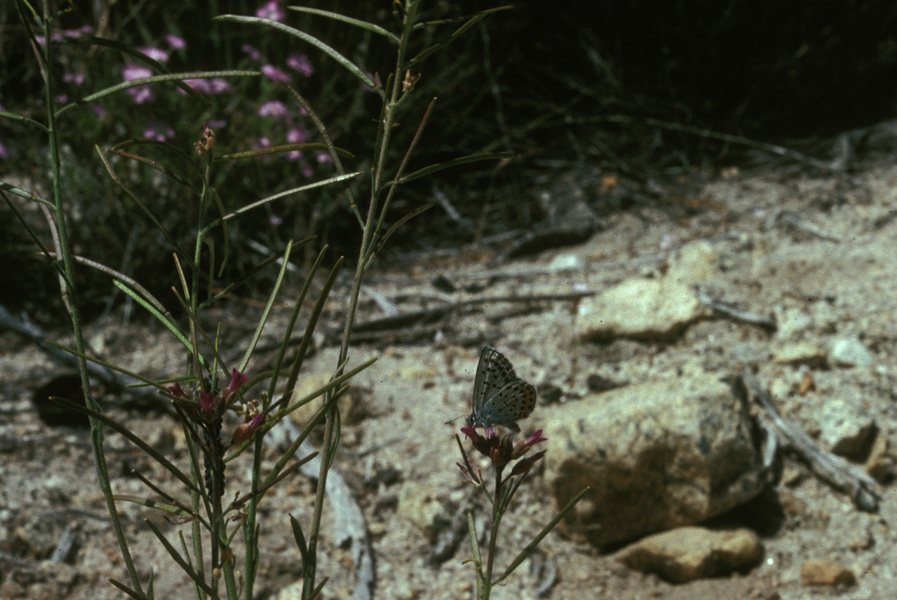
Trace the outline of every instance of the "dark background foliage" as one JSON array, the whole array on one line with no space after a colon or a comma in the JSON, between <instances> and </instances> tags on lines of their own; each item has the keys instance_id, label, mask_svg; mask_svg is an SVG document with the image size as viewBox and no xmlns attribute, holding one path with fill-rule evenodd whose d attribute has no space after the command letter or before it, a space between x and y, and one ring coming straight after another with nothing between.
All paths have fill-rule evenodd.
<instances>
[{"instance_id":1,"label":"dark background foliage","mask_svg":"<svg viewBox=\"0 0 897 600\"><path fill-rule=\"evenodd\" d=\"M436 111L410 169L481 151L512 150L521 158L505 163L476 163L406 186L394 205L395 219L441 192L473 227L453 219L437 207L404 228L391 242L392 254L466 244L500 231L529 227L546 217L537 195L559 172L576 171L597 212L626 209L625 203L604 203L591 193L601 173L659 182L691 174L696 166L734 164L751 159L731 146L693 132L703 129L777 143L802 138L820 138L894 117L897 80L897 3L878 0L843 2L799 0L568 2L558 5L528 0L489 18L444 52L432 55L420 68L419 99L438 98ZM311 58L316 72L300 88L329 127L337 144L358 156L347 168L362 170L376 130L377 101L329 59L270 30L210 21L218 13L253 15L259 4L243 0L183 2L77 2L62 27L92 24L100 35L139 47L157 44L165 33L185 38L189 50L171 55L170 70L244 68L240 47L247 42L263 50L271 64L282 65L289 53L301 51ZM108 145L136 134L126 116L147 113L122 99L116 122L92 124L84 117L69 137L71 161L65 170L80 209L75 223L77 245L82 253L118 269L125 253L132 255L129 272L155 290L171 287L170 248L129 207L95 160L92 144ZM314 234L333 247L333 255L352 255L359 231L341 196L327 190L314 199L276 205L284 225L272 228L269 213L252 214L231 230L235 239L252 237L276 249L285 239ZM0 103L5 109L41 118L44 110L39 74L12 1L0 5ZM31 244L3 206L3 289L0 302L39 312L54 284L47 265L30 257ZM287 22L324 40L367 70L384 78L391 68L392 47L377 36L322 18L288 12ZM231 208L308 181L282 162L229 165L217 181ZM46 183L46 157L32 131L6 122L0 124L0 139L11 153L0 165L0 177L19 176ZM213 109L229 120L218 141L225 151L247 149L257 121L239 98L222 98ZM146 177L138 182L185 239L193 224L183 192ZM337 1L304 3L392 27L391 3ZM439 21L500 5L468 1L426 3L425 17ZM212 115L202 107L186 110L176 105L178 141L185 146L198 137L200 124ZM394 162L410 140L426 105L422 100L404 116L396 135ZM93 273L88 298L96 309L108 299L108 279ZM443 24L418 40L417 51L447 36L455 26ZM117 78L116 62L99 62L99 52L90 50L91 68L107 67L107 85ZM264 99L269 92L260 80L241 86L239 94ZM260 257L241 254L233 261L231 276L247 271ZM691 132L661 126L659 122L694 128ZM355 190L363 197L365 180Z\"/></svg>"}]
</instances>

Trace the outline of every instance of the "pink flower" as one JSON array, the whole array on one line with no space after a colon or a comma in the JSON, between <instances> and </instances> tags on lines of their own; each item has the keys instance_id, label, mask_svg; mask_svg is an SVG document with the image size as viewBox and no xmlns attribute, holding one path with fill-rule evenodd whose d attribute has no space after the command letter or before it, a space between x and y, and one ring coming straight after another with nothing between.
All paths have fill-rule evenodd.
<instances>
[{"instance_id":1,"label":"pink flower","mask_svg":"<svg viewBox=\"0 0 897 600\"><path fill-rule=\"evenodd\" d=\"M285 17L285 13L279 4L279 0L270 0L255 12L256 17L268 19L279 22Z\"/></svg>"},{"instance_id":2,"label":"pink flower","mask_svg":"<svg viewBox=\"0 0 897 600\"><path fill-rule=\"evenodd\" d=\"M144 85L130 88L127 91L132 97L136 104L141 104L151 102L155 97L151 88L147 85Z\"/></svg>"},{"instance_id":3,"label":"pink flower","mask_svg":"<svg viewBox=\"0 0 897 600\"><path fill-rule=\"evenodd\" d=\"M169 60L169 54L165 51L158 48L152 47L140 48L140 52L157 61L164 63Z\"/></svg>"},{"instance_id":4,"label":"pink flower","mask_svg":"<svg viewBox=\"0 0 897 600\"><path fill-rule=\"evenodd\" d=\"M232 445L239 445L250 439L257 429L265 422L267 415L264 413L260 413L254 417L247 423L238 426L234 433L231 441Z\"/></svg>"},{"instance_id":5,"label":"pink flower","mask_svg":"<svg viewBox=\"0 0 897 600\"><path fill-rule=\"evenodd\" d=\"M258 62L262 62L262 57L259 51L253 47L247 44L243 44L240 49L249 56L253 60Z\"/></svg>"},{"instance_id":6,"label":"pink flower","mask_svg":"<svg viewBox=\"0 0 897 600\"><path fill-rule=\"evenodd\" d=\"M214 78L209 80L209 84L210 90L212 94L219 94L229 92L232 90L232 86L225 80L221 78Z\"/></svg>"},{"instance_id":7,"label":"pink flower","mask_svg":"<svg viewBox=\"0 0 897 600\"><path fill-rule=\"evenodd\" d=\"M231 380L224 392L224 397L228 398L237 392L247 380L248 376L240 373L237 369L233 369Z\"/></svg>"},{"instance_id":8,"label":"pink flower","mask_svg":"<svg viewBox=\"0 0 897 600\"><path fill-rule=\"evenodd\" d=\"M286 120L288 116L288 109L282 102L276 101L270 101L261 105L258 110L258 115L264 117L270 117L277 121L280 120Z\"/></svg>"},{"instance_id":9,"label":"pink flower","mask_svg":"<svg viewBox=\"0 0 897 600\"><path fill-rule=\"evenodd\" d=\"M287 58L287 66L305 76L311 76L313 73L313 68L308 57L302 54L294 54Z\"/></svg>"},{"instance_id":10,"label":"pink flower","mask_svg":"<svg viewBox=\"0 0 897 600\"><path fill-rule=\"evenodd\" d=\"M146 67L134 64L125 66L122 72L124 81L131 81L137 79L152 77L152 71Z\"/></svg>"},{"instance_id":11,"label":"pink flower","mask_svg":"<svg viewBox=\"0 0 897 600\"><path fill-rule=\"evenodd\" d=\"M272 65L263 65L261 68L262 73L271 80L283 83L290 83L290 77L282 70Z\"/></svg>"},{"instance_id":12,"label":"pink flower","mask_svg":"<svg viewBox=\"0 0 897 600\"><path fill-rule=\"evenodd\" d=\"M289 130L286 137L288 143L294 144L298 144L305 143L308 137L308 133L303 129L298 127L294 127Z\"/></svg>"},{"instance_id":13,"label":"pink flower","mask_svg":"<svg viewBox=\"0 0 897 600\"><path fill-rule=\"evenodd\" d=\"M162 122L155 121L147 124L143 134L145 138L151 139L162 142L174 137L175 133L173 128Z\"/></svg>"},{"instance_id":14,"label":"pink flower","mask_svg":"<svg viewBox=\"0 0 897 600\"><path fill-rule=\"evenodd\" d=\"M195 91L201 93L211 93L211 86L208 79L185 79L184 82L188 86ZM183 90L180 91L184 94Z\"/></svg>"},{"instance_id":15,"label":"pink flower","mask_svg":"<svg viewBox=\"0 0 897 600\"><path fill-rule=\"evenodd\" d=\"M165 37L166 42L170 45L172 49L177 50L182 50L186 48L186 44L184 39L172 34L167 34Z\"/></svg>"},{"instance_id":16,"label":"pink flower","mask_svg":"<svg viewBox=\"0 0 897 600\"><path fill-rule=\"evenodd\" d=\"M204 391L200 391L199 407L202 412L208 412L212 410L215 406L218 396L212 393Z\"/></svg>"},{"instance_id":17,"label":"pink flower","mask_svg":"<svg viewBox=\"0 0 897 600\"><path fill-rule=\"evenodd\" d=\"M78 86L82 85L86 76L82 73L65 73L63 76L63 81Z\"/></svg>"}]
</instances>

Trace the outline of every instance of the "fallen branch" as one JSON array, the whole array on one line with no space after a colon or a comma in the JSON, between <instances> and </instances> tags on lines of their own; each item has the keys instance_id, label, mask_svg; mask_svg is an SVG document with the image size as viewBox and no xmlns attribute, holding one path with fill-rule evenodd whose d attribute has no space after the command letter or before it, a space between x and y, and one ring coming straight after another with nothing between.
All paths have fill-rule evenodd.
<instances>
[{"instance_id":1,"label":"fallen branch","mask_svg":"<svg viewBox=\"0 0 897 600\"><path fill-rule=\"evenodd\" d=\"M737 321L756 326L773 331L777 329L776 321L772 318L743 311L737 308L731 303L711 298L708 294L694 285L693 290L698 301L718 313Z\"/></svg>"},{"instance_id":2,"label":"fallen branch","mask_svg":"<svg viewBox=\"0 0 897 600\"><path fill-rule=\"evenodd\" d=\"M868 512L874 512L878 509L880 498L875 480L865 472L840 457L823 450L803 431L782 417L768 395L760 386L758 382L746 369L741 376L749 395L754 397L766 412L780 436L788 447L806 461L817 475L834 487L849 494L858 509Z\"/></svg>"}]
</instances>

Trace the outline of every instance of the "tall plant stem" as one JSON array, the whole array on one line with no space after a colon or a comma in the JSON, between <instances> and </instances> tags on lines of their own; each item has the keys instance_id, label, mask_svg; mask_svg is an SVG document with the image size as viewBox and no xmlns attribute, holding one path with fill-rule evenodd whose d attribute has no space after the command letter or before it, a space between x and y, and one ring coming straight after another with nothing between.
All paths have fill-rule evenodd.
<instances>
[{"instance_id":1,"label":"tall plant stem","mask_svg":"<svg viewBox=\"0 0 897 600\"><path fill-rule=\"evenodd\" d=\"M64 276L60 284L62 297L70 316L78 355L78 361L85 406L100 413L100 408L90 391L89 373L86 358L81 314L74 274L74 258L67 230L61 180L60 142L56 119L54 99L56 95L53 68L54 60L49 1L43 0L44 72L47 113L48 141L51 153L52 185L56 223ZM103 424L90 415L91 443L98 480L128 574L132 588L142 594L142 587L127 544L113 496L103 446L104 441Z\"/></svg>"},{"instance_id":2,"label":"tall plant stem","mask_svg":"<svg viewBox=\"0 0 897 600\"><path fill-rule=\"evenodd\" d=\"M375 244L376 223L379 213L386 210L387 206L379 207L379 196L384 176L385 164L401 88L401 76L410 37L417 11L417 0L407 0L403 24L403 32L398 49L395 74L389 79L391 85L383 110L372 175L369 206L363 228L362 237L349 305L344 326L337 369L333 377L341 376L347 361L351 332L356 314L363 278L370 261L372 250ZM327 476L338 446L339 436L336 429L339 418L338 407L334 404L326 415L322 457L314 512L308 538L309 564L303 566L303 600L311 600L311 594L315 587L316 551L326 491ZM336 390L326 393L325 402L329 402Z\"/></svg>"}]
</instances>

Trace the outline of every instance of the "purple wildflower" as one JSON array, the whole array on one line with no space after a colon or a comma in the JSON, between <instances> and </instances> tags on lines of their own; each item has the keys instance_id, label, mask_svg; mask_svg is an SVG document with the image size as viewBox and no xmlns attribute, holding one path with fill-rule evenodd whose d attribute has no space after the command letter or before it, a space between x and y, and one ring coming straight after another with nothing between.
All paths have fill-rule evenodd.
<instances>
[{"instance_id":1,"label":"purple wildflower","mask_svg":"<svg viewBox=\"0 0 897 600\"><path fill-rule=\"evenodd\" d=\"M259 413L248 422L238 426L233 435L231 444L235 445L239 445L250 439L255 432L265 421L268 416L264 413Z\"/></svg>"},{"instance_id":2,"label":"purple wildflower","mask_svg":"<svg viewBox=\"0 0 897 600\"><path fill-rule=\"evenodd\" d=\"M256 17L268 19L278 22L282 21L285 16L285 12L281 9L279 0L270 0L255 12Z\"/></svg>"},{"instance_id":3,"label":"purple wildflower","mask_svg":"<svg viewBox=\"0 0 897 600\"><path fill-rule=\"evenodd\" d=\"M298 144L305 143L308 138L308 134L303 128L299 127L292 127L287 133L286 140L287 138L288 143L294 144Z\"/></svg>"},{"instance_id":4,"label":"purple wildflower","mask_svg":"<svg viewBox=\"0 0 897 600\"><path fill-rule=\"evenodd\" d=\"M62 31L62 35L67 38L78 38L84 36L93 34L93 28L89 25L83 25L82 27L75 29L70 29ZM54 37L54 41L56 41L55 36Z\"/></svg>"},{"instance_id":5,"label":"purple wildflower","mask_svg":"<svg viewBox=\"0 0 897 600\"><path fill-rule=\"evenodd\" d=\"M214 78L209 80L209 84L210 90L212 94L219 94L229 92L232 90L232 86L225 80L221 78Z\"/></svg>"},{"instance_id":6,"label":"purple wildflower","mask_svg":"<svg viewBox=\"0 0 897 600\"><path fill-rule=\"evenodd\" d=\"M261 67L261 70L264 75L273 81L284 83L290 83L290 76L275 66L266 64Z\"/></svg>"},{"instance_id":7,"label":"purple wildflower","mask_svg":"<svg viewBox=\"0 0 897 600\"><path fill-rule=\"evenodd\" d=\"M262 62L262 56L260 52L253 47L247 44L243 44L240 49L249 56L249 58L257 62Z\"/></svg>"},{"instance_id":8,"label":"purple wildflower","mask_svg":"<svg viewBox=\"0 0 897 600\"><path fill-rule=\"evenodd\" d=\"M72 84L78 86L82 85L85 79L85 75L82 73L65 73L62 78L64 82Z\"/></svg>"},{"instance_id":9,"label":"purple wildflower","mask_svg":"<svg viewBox=\"0 0 897 600\"><path fill-rule=\"evenodd\" d=\"M57 43L62 42L64 38L62 34L58 32L51 33L51 41ZM35 38L39 45L44 46L46 45L46 40L45 36L41 35L36 35Z\"/></svg>"},{"instance_id":10,"label":"purple wildflower","mask_svg":"<svg viewBox=\"0 0 897 600\"><path fill-rule=\"evenodd\" d=\"M211 93L211 86L208 79L185 79L183 82L196 92L203 93ZM182 89L180 93L185 93Z\"/></svg>"},{"instance_id":11,"label":"purple wildflower","mask_svg":"<svg viewBox=\"0 0 897 600\"><path fill-rule=\"evenodd\" d=\"M266 117L270 117L276 121L283 120L287 120L288 114L288 109L282 102L276 101L270 101L261 105L257 111L259 116Z\"/></svg>"},{"instance_id":12,"label":"purple wildflower","mask_svg":"<svg viewBox=\"0 0 897 600\"><path fill-rule=\"evenodd\" d=\"M123 79L126 81L131 81L152 76L152 72L149 68L138 65L126 65L123 70ZM141 104L154 100L154 95L152 90L149 85L138 86L127 90L137 104Z\"/></svg>"},{"instance_id":13,"label":"purple wildflower","mask_svg":"<svg viewBox=\"0 0 897 600\"><path fill-rule=\"evenodd\" d=\"M225 389L223 393L223 397L226 403L231 399L247 380L248 376L240 373L237 369L233 369L232 374L231 381Z\"/></svg>"},{"instance_id":14,"label":"purple wildflower","mask_svg":"<svg viewBox=\"0 0 897 600\"><path fill-rule=\"evenodd\" d=\"M155 97L151 88L147 85L144 85L130 88L127 91L132 97L136 104L141 104L151 102Z\"/></svg>"},{"instance_id":15,"label":"purple wildflower","mask_svg":"<svg viewBox=\"0 0 897 600\"><path fill-rule=\"evenodd\" d=\"M163 63L167 62L169 60L169 56L168 52L158 48L152 47L147 47L140 49L140 53L141 52L150 58Z\"/></svg>"},{"instance_id":16,"label":"purple wildflower","mask_svg":"<svg viewBox=\"0 0 897 600\"><path fill-rule=\"evenodd\" d=\"M292 54L286 61L287 65L292 69L307 77L313 75L313 68L308 57L302 54Z\"/></svg>"},{"instance_id":17,"label":"purple wildflower","mask_svg":"<svg viewBox=\"0 0 897 600\"><path fill-rule=\"evenodd\" d=\"M0 144L0 158L8 158L9 156L9 151L6 147L1 141Z\"/></svg>"},{"instance_id":18,"label":"purple wildflower","mask_svg":"<svg viewBox=\"0 0 897 600\"><path fill-rule=\"evenodd\" d=\"M202 412L210 412L215 406L218 396L210 392L200 391L199 407Z\"/></svg>"},{"instance_id":19,"label":"purple wildflower","mask_svg":"<svg viewBox=\"0 0 897 600\"><path fill-rule=\"evenodd\" d=\"M174 50L182 50L186 48L186 44L183 38L177 36L172 34L168 34L164 36L166 41L170 46Z\"/></svg>"},{"instance_id":20,"label":"purple wildflower","mask_svg":"<svg viewBox=\"0 0 897 600\"><path fill-rule=\"evenodd\" d=\"M173 128L164 123L157 121L153 121L148 123L143 133L143 137L161 142L174 137L175 133Z\"/></svg>"}]
</instances>

